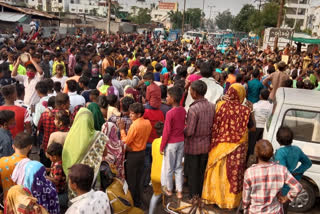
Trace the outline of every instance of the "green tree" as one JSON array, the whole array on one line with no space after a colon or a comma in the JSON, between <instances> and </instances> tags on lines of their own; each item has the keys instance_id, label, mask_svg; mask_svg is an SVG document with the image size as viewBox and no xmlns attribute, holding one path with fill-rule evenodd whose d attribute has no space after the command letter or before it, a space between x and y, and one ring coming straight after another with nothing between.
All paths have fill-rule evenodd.
<instances>
[{"instance_id":1,"label":"green tree","mask_svg":"<svg viewBox=\"0 0 320 214\"><path fill-rule=\"evenodd\" d=\"M145 24L150 23L151 19L150 10L147 8L139 8L138 14L136 15L132 15L129 17L129 21L130 20L135 23L138 24Z\"/></svg>"},{"instance_id":2,"label":"green tree","mask_svg":"<svg viewBox=\"0 0 320 214\"><path fill-rule=\"evenodd\" d=\"M185 22L186 24L190 24L193 29L195 29L199 28L201 24L201 20L203 19L205 15L200 8L188 8L185 15Z\"/></svg>"},{"instance_id":3,"label":"green tree","mask_svg":"<svg viewBox=\"0 0 320 214\"><path fill-rule=\"evenodd\" d=\"M261 11L256 11L250 16L248 21L248 25L251 30L252 31L260 36L261 36L264 29L270 27L276 27L279 8L279 4L277 2L273 1L268 3L264 4Z\"/></svg>"},{"instance_id":4,"label":"green tree","mask_svg":"<svg viewBox=\"0 0 320 214\"><path fill-rule=\"evenodd\" d=\"M182 25L182 16L183 16L182 12L178 11L174 12L175 11L171 11L169 12L168 13L168 14L170 21L172 24L172 28L175 29L181 29Z\"/></svg>"},{"instance_id":5,"label":"green tree","mask_svg":"<svg viewBox=\"0 0 320 214\"><path fill-rule=\"evenodd\" d=\"M226 10L222 12L219 12L215 19L216 23L217 27L222 30L229 29L232 27L233 17L230 11L231 10Z\"/></svg>"},{"instance_id":6,"label":"green tree","mask_svg":"<svg viewBox=\"0 0 320 214\"><path fill-rule=\"evenodd\" d=\"M249 32L251 31L251 27L249 25L248 21L251 15L255 13L257 11L253 5L249 4L245 4L240 11L237 16L234 17L232 25L232 29L238 31L245 32Z\"/></svg>"}]
</instances>

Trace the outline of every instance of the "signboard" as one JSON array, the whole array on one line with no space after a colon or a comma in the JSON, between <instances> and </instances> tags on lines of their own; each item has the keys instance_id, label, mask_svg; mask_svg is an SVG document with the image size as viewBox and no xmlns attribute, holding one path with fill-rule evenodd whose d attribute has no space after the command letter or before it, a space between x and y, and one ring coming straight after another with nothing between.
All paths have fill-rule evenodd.
<instances>
[{"instance_id":1,"label":"signboard","mask_svg":"<svg viewBox=\"0 0 320 214\"><path fill-rule=\"evenodd\" d=\"M177 9L177 3L163 2L159 2L158 9L163 10L168 10L172 11L170 10L176 11Z\"/></svg>"},{"instance_id":2,"label":"signboard","mask_svg":"<svg viewBox=\"0 0 320 214\"><path fill-rule=\"evenodd\" d=\"M289 39L291 39L293 35L293 29L286 29L276 28L272 28L271 30L270 28L269 41L271 41L271 38L276 38L274 37L278 36L278 38Z\"/></svg>"}]
</instances>

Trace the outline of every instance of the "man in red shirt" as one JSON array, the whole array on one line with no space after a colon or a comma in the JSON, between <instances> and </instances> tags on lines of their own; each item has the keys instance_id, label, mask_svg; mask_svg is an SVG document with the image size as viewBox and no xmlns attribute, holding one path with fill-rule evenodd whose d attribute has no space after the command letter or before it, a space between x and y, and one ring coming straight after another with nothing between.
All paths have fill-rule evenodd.
<instances>
[{"instance_id":1,"label":"man in red shirt","mask_svg":"<svg viewBox=\"0 0 320 214\"><path fill-rule=\"evenodd\" d=\"M65 129L67 128L63 128L63 130L60 130L56 127L54 122L55 118L55 114L60 110L64 110L68 111L70 106L69 96L66 94L62 93L58 93L55 98L55 109L51 111L46 111L42 113L38 124L38 129L39 133L43 133L42 145L41 146L40 157L41 163L43 163L46 167L50 167L50 161L46 158L45 153L47 149L49 138L51 134L52 133L56 131L69 131Z\"/></svg>"},{"instance_id":2,"label":"man in red shirt","mask_svg":"<svg viewBox=\"0 0 320 214\"><path fill-rule=\"evenodd\" d=\"M159 86L154 83L154 74L151 72L147 72L143 77L144 82L147 87L146 92L146 97L147 105L144 107L147 109L159 109L161 105L161 90Z\"/></svg>"},{"instance_id":3,"label":"man in red shirt","mask_svg":"<svg viewBox=\"0 0 320 214\"><path fill-rule=\"evenodd\" d=\"M14 105L14 102L17 98L17 94L15 85L8 85L3 87L2 86L1 93L5 100L5 104L2 106L0 106L0 111L3 110L9 110L15 112L15 116L16 126L10 130L11 133L14 139L18 133L24 132L25 129L30 135L32 131L31 125L31 121L32 119L28 112L25 108Z\"/></svg>"}]
</instances>

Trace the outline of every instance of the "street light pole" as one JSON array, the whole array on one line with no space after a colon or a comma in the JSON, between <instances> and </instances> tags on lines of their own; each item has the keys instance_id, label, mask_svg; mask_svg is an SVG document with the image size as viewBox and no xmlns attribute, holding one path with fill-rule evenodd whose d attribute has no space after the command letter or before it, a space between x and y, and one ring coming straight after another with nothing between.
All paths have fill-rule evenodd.
<instances>
[{"instance_id":1,"label":"street light pole","mask_svg":"<svg viewBox=\"0 0 320 214\"><path fill-rule=\"evenodd\" d=\"M205 0L203 0L203 4L202 13L204 13L205 4ZM204 21L205 17L203 17L202 20L202 26L204 29ZM201 15L202 17L202 14Z\"/></svg>"},{"instance_id":2,"label":"street light pole","mask_svg":"<svg viewBox=\"0 0 320 214\"><path fill-rule=\"evenodd\" d=\"M182 31L181 32L183 37L184 31L184 26L185 18L185 14L186 0L184 0L183 16L182 19Z\"/></svg>"}]
</instances>

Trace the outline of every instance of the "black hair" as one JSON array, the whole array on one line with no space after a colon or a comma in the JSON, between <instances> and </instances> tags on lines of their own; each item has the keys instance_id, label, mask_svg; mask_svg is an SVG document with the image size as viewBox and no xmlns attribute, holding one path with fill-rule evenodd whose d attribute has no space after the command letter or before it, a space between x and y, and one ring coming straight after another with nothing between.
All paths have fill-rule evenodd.
<instances>
[{"instance_id":1,"label":"black hair","mask_svg":"<svg viewBox=\"0 0 320 214\"><path fill-rule=\"evenodd\" d=\"M183 94L183 90L180 88L176 86L172 86L174 87L169 88L167 93L173 98L176 103L179 103L182 98Z\"/></svg>"},{"instance_id":2,"label":"black hair","mask_svg":"<svg viewBox=\"0 0 320 214\"><path fill-rule=\"evenodd\" d=\"M91 167L87 165L83 164L75 164L69 168L69 173L68 175L71 182L76 184L79 189L83 191L90 192L94 177L94 169Z\"/></svg>"},{"instance_id":3,"label":"black hair","mask_svg":"<svg viewBox=\"0 0 320 214\"><path fill-rule=\"evenodd\" d=\"M197 95L201 96L205 96L205 95L207 91L207 87L206 83L201 80L198 80L191 83L191 89L195 92L196 92Z\"/></svg>"},{"instance_id":4,"label":"black hair","mask_svg":"<svg viewBox=\"0 0 320 214\"><path fill-rule=\"evenodd\" d=\"M140 103L136 103L138 102L131 104L129 108L130 111L135 113L138 114L140 113L141 114L141 118L144 114L144 110L145 112L144 106Z\"/></svg>"},{"instance_id":5,"label":"black hair","mask_svg":"<svg viewBox=\"0 0 320 214\"><path fill-rule=\"evenodd\" d=\"M53 87L55 92L57 92L57 93L61 91L62 87L61 86L61 82L57 82L59 81L55 82L54 81L54 86Z\"/></svg>"},{"instance_id":6,"label":"black hair","mask_svg":"<svg viewBox=\"0 0 320 214\"><path fill-rule=\"evenodd\" d=\"M1 93L3 97L7 99L15 93L16 93L16 87L13 85L5 85L7 86L3 86L1 90Z\"/></svg>"},{"instance_id":7,"label":"black hair","mask_svg":"<svg viewBox=\"0 0 320 214\"><path fill-rule=\"evenodd\" d=\"M48 93L52 91L54 87L54 81L50 78L45 78L43 81L47 84L48 92Z\"/></svg>"},{"instance_id":8,"label":"black hair","mask_svg":"<svg viewBox=\"0 0 320 214\"><path fill-rule=\"evenodd\" d=\"M75 74L80 75L81 75L82 71L82 66L80 65L76 65L75 68Z\"/></svg>"},{"instance_id":9,"label":"black hair","mask_svg":"<svg viewBox=\"0 0 320 214\"><path fill-rule=\"evenodd\" d=\"M57 107L68 103L66 102L69 102L69 96L67 94L63 93L60 92L59 94L58 92L55 98L55 106Z\"/></svg>"},{"instance_id":10,"label":"black hair","mask_svg":"<svg viewBox=\"0 0 320 214\"><path fill-rule=\"evenodd\" d=\"M99 97L100 92L98 91L100 90L94 89L90 91L90 95L92 96Z\"/></svg>"},{"instance_id":11,"label":"black hair","mask_svg":"<svg viewBox=\"0 0 320 214\"><path fill-rule=\"evenodd\" d=\"M63 146L61 144L54 142L50 144L47 149L47 154L49 154L51 156L56 156L61 157L62 155Z\"/></svg>"},{"instance_id":12,"label":"black hair","mask_svg":"<svg viewBox=\"0 0 320 214\"><path fill-rule=\"evenodd\" d=\"M131 72L132 76L136 75L138 73L139 69L139 67L135 65L135 67L134 65L131 69Z\"/></svg>"},{"instance_id":13,"label":"black hair","mask_svg":"<svg viewBox=\"0 0 320 214\"><path fill-rule=\"evenodd\" d=\"M288 80L284 80L283 83L283 87L293 88L292 87L293 85L293 81L290 79L286 79Z\"/></svg>"},{"instance_id":14,"label":"black hair","mask_svg":"<svg viewBox=\"0 0 320 214\"><path fill-rule=\"evenodd\" d=\"M161 98L164 99L167 97L167 86L166 85L162 85L160 86L161 92Z\"/></svg>"},{"instance_id":15,"label":"black hair","mask_svg":"<svg viewBox=\"0 0 320 214\"><path fill-rule=\"evenodd\" d=\"M209 63L207 62L205 62L201 64L200 69L200 73L202 77L206 77L207 78L212 77L212 71L210 69L211 67Z\"/></svg>"},{"instance_id":16,"label":"black hair","mask_svg":"<svg viewBox=\"0 0 320 214\"><path fill-rule=\"evenodd\" d=\"M108 84L111 80L112 82L112 76L108 73L107 73L103 76L103 80L104 84Z\"/></svg>"},{"instance_id":17,"label":"black hair","mask_svg":"<svg viewBox=\"0 0 320 214\"><path fill-rule=\"evenodd\" d=\"M79 83L81 83L86 87L88 87L90 80L89 78L85 76L81 76L79 79Z\"/></svg>"},{"instance_id":18,"label":"black hair","mask_svg":"<svg viewBox=\"0 0 320 214\"><path fill-rule=\"evenodd\" d=\"M299 81L298 80L296 84L297 88L302 89L304 88L304 82L300 80Z\"/></svg>"},{"instance_id":19,"label":"black hair","mask_svg":"<svg viewBox=\"0 0 320 214\"><path fill-rule=\"evenodd\" d=\"M243 75L239 73L236 75L236 81L237 83L241 83L243 79Z\"/></svg>"},{"instance_id":20,"label":"black hair","mask_svg":"<svg viewBox=\"0 0 320 214\"><path fill-rule=\"evenodd\" d=\"M30 64L26 66L26 70L33 70L31 71L36 72L36 69L34 65L32 64Z\"/></svg>"},{"instance_id":21,"label":"black hair","mask_svg":"<svg viewBox=\"0 0 320 214\"><path fill-rule=\"evenodd\" d=\"M258 78L260 74L260 71L257 69L255 69L252 74L254 78Z\"/></svg>"},{"instance_id":22,"label":"black hair","mask_svg":"<svg viewBox=\"0 0 320 214\"><path fill-rule=\"evenodd\" d=\"M124 97L123 97L120 102L121 102L122 106L122 111L124 112L128 112L131 105L135 102L133 98L128 96Z\"/></svg>"},{"instance_id":23,"label":"black hair","mask_svg":"<svg viewBox=\"0 0 320 214\"><path fill-rule=\"evenodd\" d=\"M118 97L117 96L113 94L109 94L107 97L108 104L112 106L115 106L118 100Z\"/></svg>"},{"instance_id":24,"label":"black hair","mask_svg":"<svg viewBox=\"0 0 320 214\"><path fill-rule=\"evenodd\" d=\"M41 93L41 94L46 95L47 95L48 91L48 86L45 81L41 81L37 83L35 87L35 89Z\"/></svg>"},{"instance_id":25,"label":"black hair","mask_svg":"<svg viewBox=\"0 0 320 214\"><path fill-rule=\"evenodd\" d=\"M119 70L119 73L121 73L125 76L128 76L128 68L126 67L122 68Z\"/></svg>"},{"instance_id":26,"label":"black hair","mask_svg":"<svg viewBox=\"0 0 320 214\"><path fill-rule=\"evenodd\" d=\"M15 112L13 111L7 110L3 110L1 111L0 112L0 125L4 125L4 124L9 122L10 120L15 118Z\"/></svg>"},{"instance_id":27,"label":"black hair","mask_svg":"<svg viewBox=\"0 0 320 214\"><path fill-rule=\"evenodd\" d=\"M65 83L67 83L68 89L70 92L75 92L77 89L77 82L74 80L69 80Z\"/></svg>"},{"instance_id":28,"label":"black hair","mask_svg":"<svg viewBox=\"0 0 320 214\"><path fill-rule=\"evenodd\" d=\"M70 124L70 118L68 113L64 110L60 110L55 114L55 118L57 118L57 120L61 121L64 127L65 126L69 126Z\"/></svg>"},{"instance_id":29,"label":"black hair","mask_svg":"<svg viewBox=\"0 0 320 214\"><path fill-rule=\"evenodd\" d=\"M228 71L230 74L234 74L235 70L235 67L234 66L230 66L228 69Z\"/></svg>"},{"instance_id":30,"label":"black hair","mask_svg":"<svg viewBox=\"0 0 320 214\"><path fill-rule=\"evenodd\" d=\"M116 68L111 66L109 66L105 69L105 73L108 73L109 74L113 77L116 70Z\"/></svg>"},{"instance_id":31,"label":"black hair","mask_svg":"<svg viewBox=\"0 0 320 214\"><path fill-rule=\"evenodd\" d=\"M97 100L97 104L98 104L100 108L106 109L108 106L108 101L106 96L102 95L98 97Z\"/></svg>"},{"instance_id":32,"label":"black hair","mask_svg":"<svg viewBox=\"0 0 320 214\"><path fill-rule=\"evenodd\" d=\"M144 74L143 79L146 80L150 80L154 81L154 74L151 72L146 72L148 73Z\"/></svg>"},{"instance_id":33,"label":"black hair","mask_svg":"<svg viewBox=\"0 0 320 214\"><path fill-rule=\"evenodd\" d=\"M160 121L161 122L157 122L154 126L154 130L155 129L158 136L161 137L163 133L164 125L164 123Z\"/></svg>"},{"instance_id":34,"label":"black hair","mask_svg":"<svg viewBox=\"0 0 320 214\"><path fill-rule=\"evenodd\" d=\"M161 64L159 63L158 62L155 66L155 70L158 72L160 72L162 69L163 68Z\"/></svg>"},{"instance_id":35,"label":"black hair","mask_svg":"<svg viewBox=\"0 0 320 214\"><path fill-rule=\"evenodd\" d=\"M277 132L276 138L280 145L291 145L293 141L293 136L294 138L293 131L288 127L280 127Z\"/></svg>"},{"instance_id":36,"label":"black hair","mask_svg":"<svg viewBox=\"0 0 320 214\"><path fill-rule=\"evenodd\" d=\"M20 83L16 84L16 87L17 97L20 97L24 95L25 93L25 88L23 84L18 84Z\"/></svg>"},{"instance_id":37,"label":"black hair","mask_svg":"<svg viewBox=\"0 0 320 214\"><path fill-rule=\"evenodd\" d=\"M260 96L261 96L263 100L268 100L270 93L268 89L262 89L260 92Z\"/></svg>"},{"instance_id":38,"label":"black hair","mask_svg":"<svg viewBox=\"0 0 320 214\"><path fill-rule=\"evenodd\" d=\"M53 110L55 107L55 96L51 96L48 100L48 107L51 107Z\"/></svg>"},{"instance_id":39,"label":"black hair","mask_svg":"<svg viewBox=\"0 0 320 214\"><path fill-rule=\"evenodd\" d=\"M19 132L21 133L17 134L14 140L13 145L18 149L23 149L33 144L34 140L34 139L30 134L23 132Z\"/></svg>"}]
</instances>

